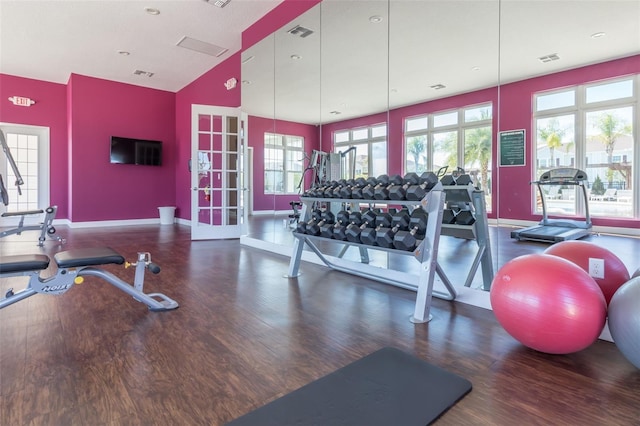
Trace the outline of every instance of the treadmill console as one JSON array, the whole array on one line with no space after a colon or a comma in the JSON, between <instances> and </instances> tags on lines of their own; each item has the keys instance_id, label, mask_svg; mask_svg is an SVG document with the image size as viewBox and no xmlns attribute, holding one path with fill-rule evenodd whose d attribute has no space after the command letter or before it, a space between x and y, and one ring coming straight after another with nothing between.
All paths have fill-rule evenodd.
<instances>
[{"instance_id":1,"label":"treadmill console","mask_svg":"<svg viewBox=\"0 0 640 426\"><path fill-rule=\"evenodd\" d=\"M540 176L539 183L544 184L549 184L556 183L560 184L566 182L572 182L587 181L587 175L584 171L574 168L558 168L556 169L552 169L545 172Z\"/></svg>"}]
</instances>

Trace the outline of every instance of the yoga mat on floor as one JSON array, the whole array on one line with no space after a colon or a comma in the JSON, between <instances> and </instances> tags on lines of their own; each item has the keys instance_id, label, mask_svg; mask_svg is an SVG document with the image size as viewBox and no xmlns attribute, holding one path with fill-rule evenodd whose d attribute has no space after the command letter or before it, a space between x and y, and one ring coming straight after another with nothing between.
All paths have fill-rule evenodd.
<instances>
[{"instance_id":1,"label":"yoga mat on floor","mask_svg":"<svg viewBox=\"0 0 640 426\"><path fill-rule=\"evenodd\" d=\"M245 415L231 422L227 426L339 426L373 426L377 425L392 426L423 426L432 422L471 390L472 384L467 380L397 349L388 347L375 352Z\"/></svg>"}]
</instances>

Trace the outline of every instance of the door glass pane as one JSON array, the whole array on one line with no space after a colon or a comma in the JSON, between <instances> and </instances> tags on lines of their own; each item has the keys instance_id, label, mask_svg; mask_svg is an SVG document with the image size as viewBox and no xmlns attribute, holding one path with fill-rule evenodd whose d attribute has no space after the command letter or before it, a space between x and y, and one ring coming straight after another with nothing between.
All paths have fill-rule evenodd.
<instances>
[{"instance_id":1,"label":"door glass pane","mask_svg":"<svg viewBox=\"0 0 640 426\"><path fill-rule=\"evenodd\" d=\"M227 212L227 225L236 225L240 223L239 217L239 210L235 208L230 208L226 210Z\"/></svg>"},{"instance_id":2,"label":"door glass pane","mask_svg":"<svg viewBox=\"0 0 640 426\"><path fill-rule=\"evenodd\" d=\"M595 216L622 217L633 217L633 166L634 150L633 127L633 107L624 107L590 112L586 113L586 149L587 173L590 185L590 212Z\"/></svg>"},{"instance_id":3,"label":"door glass pane","mask_svg":"<svg viewBox=\"0 0 640 426\"><path fill-rule=\"evenodd\" d=\"M449 167L449 172L457 167L457 150L458 152L457 144L457 131L437 133L433 134L433 165L432 170L435 171L442 167L447 166Z\"/></svg>"},{"instance_id":4,"label":"door glass pane","mask_svg":"<svg viewBox=\"0 0 640 426\"><path fill-rule=\"evenodd\" d=\"M201 150L210 150L212 149L211 138L211 134L205 133L199 133L198 136L198 149Z\"/></svg>"},{"instance_id":5,"label":"door glass pane","mask_svg":"<svg viewBox=\"0 0 640 426\"><path fill-rule=\"evenodd\" d=\"M208 115L199 114L201 115L198 115L198 131L203 132L210 132L211 130L211 117Z\"/></svg>"}]
</instances>

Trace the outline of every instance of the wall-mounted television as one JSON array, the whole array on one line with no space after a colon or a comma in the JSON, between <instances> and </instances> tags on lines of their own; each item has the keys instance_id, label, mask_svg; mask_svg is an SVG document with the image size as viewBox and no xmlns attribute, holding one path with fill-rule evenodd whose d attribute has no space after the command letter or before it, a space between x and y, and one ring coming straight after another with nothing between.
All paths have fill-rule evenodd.
<instances>
[{"instance_id":1,"label":"wall-mounted television","mask_svg":"<svg viewBox=\"0 0 640 426\"><path fill-rule=\"evenodd\" d=\"M130 164L141 165L160 166L162 163L162 141L144 140L113 136L111 137L110 158L110 162L114 164Z\"/></svg>"}]
</instances>

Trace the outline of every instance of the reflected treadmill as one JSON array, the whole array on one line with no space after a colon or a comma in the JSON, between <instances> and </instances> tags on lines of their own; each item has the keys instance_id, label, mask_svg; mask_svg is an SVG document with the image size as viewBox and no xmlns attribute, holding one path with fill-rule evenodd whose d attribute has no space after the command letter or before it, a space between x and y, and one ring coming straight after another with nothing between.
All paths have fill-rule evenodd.
<instances>
[{"instance_id":1,"label":"reflected treadmill","mask_svg":"<svg viewBox=\"0 0 640 426\"><path fill-rule=\"evenodd\" d=\"M542 220L537 225L511 232L511 238L515 238L519 241L526 240L552 243L583 238L591 233L592 225L589 212L588 199L585 183L587 180L587 176L585 172L581 170L573 168L560 168L547 171L543 173L538 181L530 182L537 186L541 199L543 214ZM548 185L553 185L578 186L582 190L576 191L582 194L584 199L585 213L585 220L557 219L549 219L547 209L545 195L541 187Z\"/></svg>"}]
</instances>

